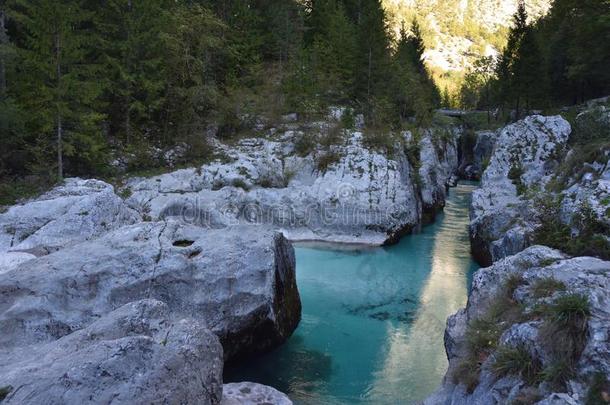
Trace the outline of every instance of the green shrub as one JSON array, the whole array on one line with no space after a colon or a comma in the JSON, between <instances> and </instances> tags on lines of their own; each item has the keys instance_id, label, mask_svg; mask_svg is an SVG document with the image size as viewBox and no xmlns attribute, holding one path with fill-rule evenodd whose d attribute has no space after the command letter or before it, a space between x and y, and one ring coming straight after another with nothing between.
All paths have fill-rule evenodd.
<instances>
[{"instance_id":1,"label":"green shrub","mask_svg":"<svg viewBox=\"0 0 610 405\"><path fill-rule=\"evenodd\" d=\"M13 389L13 387L11 386L3 386L5 387L0 387L0 402L4 400Z\"/></svg>"},{"instance_id":2,"label":"green shrub","mask_svg":"<svg viewBox=\"0 0 610 405\"><path fill-rule=\"evenodd\" d=\"M504 377L510 375L517 375L530 385L534 385L540 378L541 364L539 360L532 358L526 347L522 346L513 347L507 346L502 346L495 352L492 369L497 377Z\"/></svg>"},{"instance_id":3,"label":"green shrub","mask_svg":"<svg viewBox=\"0 0 610 405\"><path fill-rule=\"evenodd\" d=\"M578 361L586 343L586 339L588 330L588 321L590 314L590 305L587 297L579 294L566 294L557 298L550 304L539 306L537 312L545 320L539 332L539 336L542 344L546 351L551 355L555 362L564 361L569 362L572 366Z\"/></svg>"},{"instance_id":4,"label":"green shrub","mask_svg":"<svg viewBox=\"0 0 610 405\"><path fill-rule=\"evenodd\" d=\"M338 152L330 151L321 154L318 156L316 164L319 172L323 173L327 171L329 167L337 163L341 160L341 156Z\"/></svg>"},{"instance_id":5,"label":"green shrub","mask_svg":"<svg viewBox=\"0 0 610 405\"><path fill-rule=\"evenodd\" d=\"M232 186L238 188L240 188L246 191L250 190L248 185L243 179L237 178L232 181Z\"/></svg>"},{"instance_id":6,"label":"green shrub","mask_svg":"<svg viewBox=\"0 0 610 405\"><path fill-rule=\"evenodd\" d=\"M371 149L380 151L390 156L394 151L397 141L395 135L388 129L367 128L364 132L363 137L363 142L366 147Z\"/></svg>"},{"instance_id":7,"label":"green shrub","mask_svg":"<svg viewBox=\"0 0 610 405\"><path fill-rule=\"evenodd\" d=\"M551 277L538 279L534 282L531 288L534 297L537 298L549 297L558 291L565 291L566 287L564 283L555 279Z\"/></svg>"},{"instance_id":8,"label":"green shrub","mask_svg":"<svg viewBox=\"0 0 610 405\"><path fill-rule=\"evenodd\" d=\"M467 358L461 360L453 371L452 378L453 383L455 384L462 383L466 388L467 392L472 393L478 384L479 383L480 369L482 364L481 361L469 355Z\"/></svg>"},{"instance_id":9,"label":"green shrub","mask_svg":"<svg viewBox=\"0 0 610 405\"><path fill-rule=\"evenodd\" d=\"M610 231L606 225L597 219L597 217L586 204L582 206L579 213L575 216L573 225L578 229L578 235L573 237L571 227L560 220L560 212L561 197L555 197L551 195L543 195L534 201L538 215L539 226L534 233L534 243L547 246L561 250L573 256L582 256L582 255L599 257L606 260L610 259L610 243L605 237Z\"/></svg>"},{"instance_id":10,"label":"green shrub","mask_svg":"<svg viewBox=\"0 0 610 405\"><path fill-rule=\"evenodd\" d=\"M305 157L312 153L315 149L317 143L314 136L310 135L312 134L302 133L295 141L295 150L298 156Z\"/></svg>"},{"instance_id":11,"label":"green shrub","mask_svg":"<svg viewBox=\"0 0 610 405\"><path fill-rule=\"evenodd\" d=\"M351 108L347 108L344 112L341 117L341 121L340 121L343 128L350 130L350 129L354 129L355 125L355 114L353 109Z\"/></svg>"},{"instance_id":12,"label":"green shrub","mask_svg":"<svg viewBox=\"0 0 610 405\"><path fill-rule=\"evenodd\" d=\"M587 395L585 402L586 405L607 405L610 401L610 385L605 374L600 372L596 372L591 378Z\"/></svg>"},{"instance_id":13,"label":"green shrub","mask_svg":"<svg viewBox=\"0 0 610 405\"><path fill-rule=\"evenodd\" d=\"M345 129L341 123L337 123L337 124L330 126L325 132L321 138L320 143L327 151L333 146L341 145L345 139Z\"/></svg>"},{"instance_id":14,"label":"green shrub","mask_svg":"<svg viewBox=\"0 0 610 405\"><path fill-rule=\"evenodd\" d=\"M550 384L555 389L560 390L570 379L574 377L575 373L574 365L571 361L564 359L558 359L543 369L541 376L544 381Z\"/></svg>"},{"instance_id":15,"label":"green shrub","mask_svg":"<svg viewBox=\"0 0 610 405\"><path fill-rule=\"evenodd\" d=\"M0 179L0 206L5 205L13 205L22 200L34 197L46 191L55 185L56 181L52 178L46 176L42 177L37 177L31 176L26 179L16 179L10 178Z\"/></svg>"},{"instance_id":16,"label":"green shrub","mask_svg":"<svg viewBox=\"0 0 610 405\"><path fill-rule=\"evenodd\" d=\"M508 177L513 183L516 187L517 191L517 195L524 195L527 191L527 186L523 182L521 178L523 174L523 170L520 164L513 164L509 170Z\"/></svg>"},{"instance_id":17,"label":"green shrub","mask_svg":"<svg viewBox=\"0 0 610 405\"><path fill-rule=\"evenodd\" d=\"M490 304L489 308L485 314L479 318L470 321L465 332L466 344L466 355L457 368L453 376L454 380L463 384L471 391L477 386L481 363L497 348L500 337L509 326L523 319L523 307L513 300L514 291L523 283L521 275L511 275L506 280Z\"/></svg>"}]
</instances>

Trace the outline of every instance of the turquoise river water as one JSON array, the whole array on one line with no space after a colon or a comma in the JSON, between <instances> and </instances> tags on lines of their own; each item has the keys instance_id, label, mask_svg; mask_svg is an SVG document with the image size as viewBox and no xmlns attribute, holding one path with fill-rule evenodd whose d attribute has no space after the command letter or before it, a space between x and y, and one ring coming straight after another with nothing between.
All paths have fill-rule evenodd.
<instances>
[{"instance_id":1,"label":"turquoise river water","mask_svg":"<svg viewBox=\"0 0 610 405\"><path fill-rule=\"evenodd\" d=\"M358 250L333 247L296 247L297 281L303 307L301 323L289 341L274 351L225 372L225 381L253 381L272 386L289 395L296 404L412 404L422 400L439 386L447 367L443 338L446 318L465 305L471 275L478 268L471 258L468 235L468 210L473 184L462 183L450 191L444 213L437 216L435 223L425 227L421 233L404 237L399 244L391 247Z\"/></svg>"}]
</instances>

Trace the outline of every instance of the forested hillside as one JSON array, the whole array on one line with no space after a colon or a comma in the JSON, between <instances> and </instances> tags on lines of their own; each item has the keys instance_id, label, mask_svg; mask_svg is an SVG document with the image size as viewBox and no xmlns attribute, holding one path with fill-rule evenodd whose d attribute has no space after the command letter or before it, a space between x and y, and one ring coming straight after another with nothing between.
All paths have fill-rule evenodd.
<instances>
[{"instance_id":1,"label":"forested hillside","mask_svg":"<svg viewBox=\"0 0 610 405\"><path fill-rule=\"evenodd\" d=\"M11 0L2 2L0 40L0 102L2 151L0 157L0 178L6 180L30 175L51 180L65 176L112 175L110 162L121 154L131 156L129 170L144 168L151 163L145 152L151 147L163 149L180 143L188 145L185 161L205 158L209 152L204 134L229 138L262 118L270 122L282 114L293 112L312 117L323 112L330 104L342 104L366 115L369 126L394 127L413 115L421 122L428 120L438 100L438 93L421 61L424 49L419 30L403 30L396 44L389 33L381 1L315 0L305 3L294 0L226 0L222 1L126 0L93 1L85 0Z\"/></svg>"},{"instance_id":2,"label":"forested hillside","mask_svg":"<svg viewBox=\"0 0 610 405\"><path fill-rule=\"evenodd\" d=\"M368 133L387 134L390 130L416 125L428 125L438 105L502 110L508 118L517 118L528 111L570 104L610 93L610 2L606 0L557 0L549 10L549 1L462 1L456 6L454 1L310 0L152 0L146 1L124 0L10 0L0 2L0 183L2 196L27 194L20 186L47 185L65 176L115 176L116 162L126 162L126 170L132 172L164 165L164 154L173 147L183 148L177 163L185 165L211 158L210 137L228 139L244 133L272 128L284 114L297 113L300 119L313 120L325 116L328 106L339 105L349 108L344 125L352 125L354 114L364 114ZM425 60L441 46L447 49L466 38L469 42L467 56L470 65L463 79L430 69ZM506 18L517 3L521 6L509 22ZM441 79L440 92L432 78ZM489 46L501 51L495 58ZM161 157L151 160L151 150Z\"/></svg>"},{"instance_id":3,"label":"forested hillside","mask_svg":"<svg viewBox=\"0 0 610 405\"><path fill-rule=\"evenodd\" d=\"M404 21L410 22L415 18L419 20L427 50L425 54L426 62L442 88L446 87L456 95L464 72L474 64L478 58L485 56L495 56L505 47L513 15L517 9L520 0L384 0L383 2L388 14L390 25L397 33ZM546 14L551 6L553 0L525 0L525 4L531 22Z\"/></svg>"},{"instance_id":4,"label":"forested hillside","mask_svg":"<svg viewBox=\"0 0 610 405\"><path fill-rule=\"evenodd\" d=\"M468 73L461 93L462 105L467 108L500 107L504 110L512 110L517 114L511 118L517 118L535 109L543 109L580 103L590 99L610 95L610 2L606 0L556 0L546 16L532 23L522 3L514 16L507 44L497 59L483 59Z\"/></svg>"}]
</instances>

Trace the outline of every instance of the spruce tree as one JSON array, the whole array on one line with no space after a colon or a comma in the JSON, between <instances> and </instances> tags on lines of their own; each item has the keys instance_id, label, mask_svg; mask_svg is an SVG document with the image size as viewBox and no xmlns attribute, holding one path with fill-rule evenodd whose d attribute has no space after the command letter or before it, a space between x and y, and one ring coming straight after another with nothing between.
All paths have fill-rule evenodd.
<instances>
[{"instance_id":1,"label":"spruce tree","mask_svg":"<svg viewBox=\"0 0 610 405\"><path fill-rule=\"evenodd\" d=\"M101 116L95 109L95 101L101 89L95 77L95 66L87 60L91 37L85 23L91 18L78 0L16 0L13 14L24 34L24 43L20 51L20 58L24 75L19 79L19 101L29 115L28 126L30 130L39 131L39 149L43 155L39 163L43 165L48 156L47 152L54 138L57 174L58 179L63 178L66 157L72 172L89 171L103 163L104 142L100 135L99 125Z\"/></svg>"}]
</instances>

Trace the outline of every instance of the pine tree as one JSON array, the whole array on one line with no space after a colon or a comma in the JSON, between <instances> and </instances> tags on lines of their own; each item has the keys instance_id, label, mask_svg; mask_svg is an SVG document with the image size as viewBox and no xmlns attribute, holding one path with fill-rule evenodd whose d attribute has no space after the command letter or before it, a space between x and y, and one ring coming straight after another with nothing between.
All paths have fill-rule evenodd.
<instances>
[{"instance_id":1,"label":"pine tree","mask_svg":"<svg viewBox=\"0 0 610 405\"><path fill-rule=\"evenodd\" d=\"M225 42L221 36L225 26L211 11L195 4L196 5L178 5L168 16L167 32L162 34L161 38L166 55L163 61L165 71L173 73L166 78L164 97L165 103L163 107L164 132L166 141L175 140L191 140L200 134L220 98L220 84L213 63L221 51Z\"/></svg>"},{"instance_id":2,"label":"pine tree","mask_svg":"<svg viewBox=\"0 0 610 405\"><path fill-rule=\"evenodd\" d=\"M497 78L496 85L499 98L502 104L505 102L514 101L517 113L519 115L520 105L520 95L515 87L514 78L514 65L517 58L521 41L527 29L527 13L524 1L520 0L518 6L517 10L513 17L513 23L509 33L507 44L500 57L497 64Z\"/></svg>"},{"instance_id":3,"label":"pine tree","mask_svg":"<svg viewBox=\"0 0 610 405\"><path fill-rule=\"evenodd\" d=\"M126 144L136 143L160 134L159 126L152 124L157 118L161 107L165 102L163 95L167 78L171 73L164 69L165 52L161 38L171 20L168 15L168 5L166 0L149 0L145 2L132 0L108 0L103 4L93 1L91 6L95 20L96 36L98 43L98 59L105 72L103 82L105 86L103 99L107 107L111 136L123 139Z\"/></svg>"},{"instance_id":4,"label":"pine tree","mask_svg":"<svg viewBox=\"0 0 610 405\"><path fill-rule=\"evenodd\" d=\"M313 33L310 48L315 79L319 86L318 93L323 94L324 102L345 102L351 99L354 81L355 57L356 53L355 32L353 25L346 15L344 7L340 1L332 0L320 0L313 3L310 23Z\"/></svg>"},{"instance_id":5,"label":"pine tree","mask_svg":"<svg viewBox=\"0 0 610 405\"><path fill-rule=\"evenodd\" d=\"M95 166L103 163L104 143L99 134L100 114L95 111L94 103L101 90L95 79L95 66L87 62L87 50L90 46L90 34L85 27L85 23L90 17L77 0L17 0L12 13L24 32L24 47L20 49L20 58L23 71L28 73L21 77L19 87L21 105L29 112L29 129L39 131L42 150L46 150L51 143L51 139L55 138L57 177L63 179L65 158L71 163L71 169L75 172L90 170ZM45 164L45 159L38 163Z\"/></svg>"},{"instance_id":6,"label":"pine tree","mask_svg":"<svg viewBox=\"0 0 610 405\"><path fill-rule=\"evenodd\" d=\"M512 68L513 72L513 89L517 98L517 119L519 116L519 99L524 98L526 112L530 110L532 102L541 100L545 92L544 85L544 74L541 54L532 27L526 27L521 39Z\"/></svg>"},{"instance_id":7,"label":"pine tree","mask_svg":"<svg viewBox=\"0 0 610 405\"><path fill-rule=\"evenodd\" d=\"M425 125L431 120L433 110L440 102L439 92L428 72L423 60L425 50L418 23L414 21L411 27L411 33L407 32L403 24L393 59L395 80L394 91L394 102L398 109L400 117L402 119L414 116L419 124Z\"/></svg>"},{"instance_id":8,"label":"pine tree","mask_svg":"<svg viewBox=\"0 0 610 405\"><path fill-rule=\"evenodd\" d=\"M388 92L388 79L390 75L391 63L390 40L384 8L379 0L362 1L354 0L348 0L346 4L348 12L355 24L356 28L357 49L355 61L355 97L371 112L375 99L384 98Z\"/></svg>"}]
</instances>

